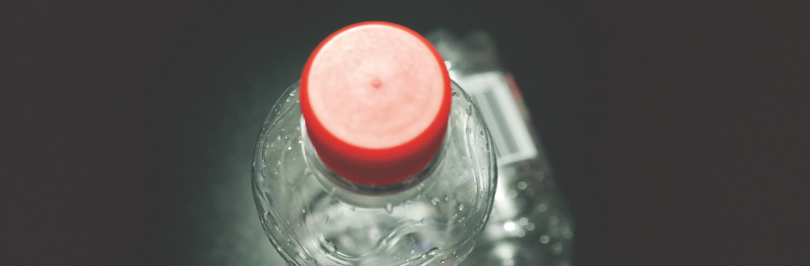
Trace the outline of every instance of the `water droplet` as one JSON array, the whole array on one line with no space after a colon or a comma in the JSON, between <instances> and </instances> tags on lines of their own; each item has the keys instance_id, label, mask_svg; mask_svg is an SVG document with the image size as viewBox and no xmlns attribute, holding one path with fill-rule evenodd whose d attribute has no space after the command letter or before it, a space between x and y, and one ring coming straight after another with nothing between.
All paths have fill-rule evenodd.
<instances>
[{"instance_id":1,"label":"water droplet","mask_svg":"<svg viewBox=\"0 0 810 266\"><path fill-rule=\"evenodd\" d=\"M516 190L510 190L507 192L507 196L510 198L515 198L517 195L518 194Z\"/></svg>"},{"instance_id":2,"label":"water droplet","mask_svg":"<svg viewBox=\"0 0 810 266\"><path fill-rule=\"evenodd\" d=\"M449 195L448 197L447 195L444 199L445 202L448 202L450 199Z\"/></svg>"},{"instance_id":3,"label":"water droplet","mask_svg":"<svg viewBox=\"0 0 810 266\"><path fill-rule=\"evenodd\" d=\"M435 256L437 252L438 248L436 247L434 247L428 251L427 254L427 255L431 256Z\"/></svg>"},{"instance_id":4,"label":"water droplet","mask_svg":"<svg viewBox=\"0 0 810 266\"><path fill-rule=\"evenodd\" d=\"M548 236L544 235L540 237L539 240L542 244L547 244L549 241L550 240Z\"/></svg>"},{"instance_id":5,"label":"water droplet","mask_svg":"<svg viewBox=\"0 0 810 266\"><path fill-rule=\"evenodd\" d=\"M535 180L536 178L539 182L539 180L543 180L544 178L544 174L541 172L536 172L535 175Z\"/></svg>"},{"instance_id":6,"label":"water droplet","mask_svg":"<svg viewBox=\"0 0 810 266\"><path fill-rule=\"evenodd\" d=\"M558 242L557 242L552 245L552 248L556 254L560 254L562 252L563 248L563 247L562 243Z\"/></svg>"},{"instance_id":7,"label":"water droplet","mask_svg":"<svg viewBox=\"0 0 810 266\"><path fill-rule=\"evenodd\" d=\"M537 210L540 212L545 212L548 208L548 206L544 203L542 203L537 206Z\"/></svg>"},{"instance_id":8,"label":"water droplet","mask_svg":"<svg viewBox=\"0 0 810 266\"><path fill-rule=\"evenodd\" d=\"M555 216L551 216L548 221L550 225L556 225L558 222L558 218Z\"/></svg>"},{"instance_id":9,"label":"water droplet","mask_svg":"<svg viewBox=\"0 0 810 266\"><path fill-rule=\"evenodd\" d=\"M351 206L350 209L351 211L355 211L356 209L356 207L355 206Z\"/></svg>"},{"instance_id":10,"label":"water droplet","mask_svg":"<svg viewBox=\"0 0 810 266\"><path fill-rule=\"evenodd\" d=\"M522 181L517 184L517 188L520 190L524 190L527 186L526 182L525 182Z\"/></svg>"},{"instance_id":11,"label":"water droplet","mask_svg":"<svg viewBox=\"0 0 810 266\"><path fill-rule=\"evenodd\" d=\"M306 212L306 210L304 209L302 209L302 213L305 214Z\"/></svg>"},{"instance_id":12,"label":"water droplet","mask_svg":"<svg viewBox=\"0 0 810 266\"><path fill-rule=\"evenodd\" d=\"M459 204L458 209L460 211L462 211L464 208L463 204Z\"/></svg>"},{"instance_id":13,"label":"water droplet","mask_svg":"<svg viewBox=\"0 0 810 266\"><path fill-rule=\"evenodd\" d=\"M515 224L513 222L509 221L506 221L503 226L505 231L513 231L515 228Z\"/></svg>"},{"instance_id":14,"label":"water droplet","mask_svg":"<svg viewBox=\"0 0 810 266\"><path fill-rule=\"evenodd\" d=\"M525 217L523 217L519 219L518 223L521 225L527 225L528 223L528 219Z\"/></svg>"},{"instance_id":15,"label":"water droplet","mask_svg":"<svg viewBox=\"0 0 810 266\"><path fill-rule=\"evenodd\" d=\"M573 238L573 232L569 229L567 229L563 231L563 236L564 238L569 239Z\"/></svg>"},{"instance_id":16,"label":"water droplet","mask_svg":"<svg viewBox=\"0 0 810 266\"><path fill-rule=\"evenodd\" d=\"M440 200L437 198L435 197L431 199L431 203L434 205L437 205Z\"/></svg>"},{"instance_id":17,"label":"water droplet","mask_svg":"<svg viewBox=\"0 0 810 266\"><path fill-rule=\"evenodd\" d=\"M533 223L528 223L525 227L526 229L530 231L534 230L535 226Z\"/></svg>"},{"instance_id":18,"label":"water droplet","mask_svg":"<svg viewBox=\"0 0 810 266\"><path fill-rule=\"evenodd\" d=\"M386 212L390 214L393 212L393 207L391 203L387 203L385 208Z\"/></svg>"},{"instance_id":19,"label":"water droplet","mask_svg":"<svg viewBox=\"0 0 810 266\"><path fill-rule=\"evenodd\" d=\"M420 258L424 255L422 254L415 254L413 255L406 260L410 261L415 260Z\"/></svg>"},{"instance_id":20,"label":"water droplet","mask_svg":"<svg viewBox=\"0 0 810 266\"><path fill-rule=\"evenodd\" d=\"M441 260L440 263L440 264L444 264L447 262L445 260Z\"/></svg>"},{"instance_id":21,"label":"water droplet","mask_svg":"<svg viewBox=\"0 0 810 266\"><path fill-rule=\"evenodd\" d=\"M287 149L290 150L292 149L292 146L288 146Z\"/></svg>"}]
</instances>

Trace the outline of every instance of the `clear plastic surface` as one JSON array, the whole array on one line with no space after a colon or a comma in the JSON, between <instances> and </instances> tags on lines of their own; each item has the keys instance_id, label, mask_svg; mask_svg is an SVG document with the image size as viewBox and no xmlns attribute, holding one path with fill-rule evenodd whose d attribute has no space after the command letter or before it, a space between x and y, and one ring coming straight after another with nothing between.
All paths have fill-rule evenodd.
<instances>
[{"instance_id":1,"label":"clear plastic surface","mask_svg":"<svg viewBox=\"0 0 810 266\"><path fill-rule=\"evenodd\" d=\"M490 36L484 32L472 32L460 40L447 30L437 30L426 36L434 44L447 62L451 78L465 88L480 107L485 121L492 132L498 161L499 177L494 210L484 233L471 255L460 265L475 266L525 266L529 265L568 266L571 258L574 232L573 223L566 202L558 191L548 163L519 90L509 74L505 73L499 64L495 46Z\"/></svg>"},{"instance_id":2,"label":"clear plastic surface","mask_svg":"<svg viewBox=\"0 0 810 266\"><path fill-rule=\"evenodd\" d=\"M523 266L530 265L569 266L572 253L573 225L566 202L560 195L543 159L537 159L517 162L499 167L499 181L493 213L483 237L479 240L474 253L460 265L492 265Z\"/></svg>"},{"instance_id":3,"label":"clear plastic surface","mask_svg":"<svg viewBox=\"0 0 810 266\"><path fill-rule=\"evenodd\" d=\"M276 249L290 265L456 265L470 253L486 224L493 206L496 184L497 168L490 135L478 110L465 92L453 83L452 107L447 132L441 148L426 168L418 174L399 184L383 187L372 187L359 185L340 177L323 165L307 137L299 105L298 84L293 84L276 104L266 119L256 147L253 166L253 191L260 219L266 233Z\"/></svg>"}]
</instances>

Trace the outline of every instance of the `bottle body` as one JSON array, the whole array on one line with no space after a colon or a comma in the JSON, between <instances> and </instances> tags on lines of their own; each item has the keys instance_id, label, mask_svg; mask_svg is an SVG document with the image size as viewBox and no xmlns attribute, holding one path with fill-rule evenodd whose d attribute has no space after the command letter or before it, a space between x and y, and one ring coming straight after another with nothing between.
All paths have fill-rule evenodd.
<instances>
[{"instance_id":1,"label":"bottle body","mask_svg":"<svg viewBox=\"0 0 810 266\"><path fill-rule=\"evenodd\" d=\"M499 169L499 179L493 211L485 232L472 254L462 265L558 265L563 266L570 265L574 230L567 203L558 191L540 141L531 124L530 116L512 76L504 72L497 62L496 50L489 35L482 32L472 33L462 40L457 39L447 31L439 30L428 36L451 67L450 72L451 78L465 88L482 111L482 116L492 132Z\"/></svg>"},{"instance_id":2,"label":"bottle body","mask_svg":"<svg viewBox=\"0 0 810 266\"><path fill-rule=\"evenodd\" d=\"M254 196L262 225L277 251L292 265L455 265L468 255L488 220L495 193L497 170L489 133L478 111L468 96L454 83L451 112L445 137L441 147L429 164L418 174L398 184L382 187L364 186L340 177L322 163L307 136L300 109L298 85L294 84L287 90L266 119L256 147L253 169Z\"/></svg>"}]
</instances>

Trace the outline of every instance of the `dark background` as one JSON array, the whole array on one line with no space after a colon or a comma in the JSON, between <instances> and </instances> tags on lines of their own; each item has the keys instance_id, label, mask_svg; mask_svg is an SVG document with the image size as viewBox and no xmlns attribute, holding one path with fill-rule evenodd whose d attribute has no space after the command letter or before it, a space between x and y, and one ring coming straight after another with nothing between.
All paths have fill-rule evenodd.
<instances>
[{"instance_id":1,"label":"dark background","mask_svg":"<svg viewBox=\"0 0 810 266\"><path fill-rule=\"evenodd\" d=\"M461 33L475 28L489 31L497 41L504 66L513 73L525 97L560 184L570 202L576 222L574 265L804 265L808 260L808 152L808 90L810 86L810 8L804 3L745 3L738 1L673 1L659 4L648 1L501 2L271 1L130 1L80 1L0 2L0 207L0 265L276 265L281 263L260 228L250 192L249 169L254 144L263 119L282 90L297 79L310 52L328 34L351 23L379 19L401 24L422 33L444 26Z\"/></svg>"}]
</instances>

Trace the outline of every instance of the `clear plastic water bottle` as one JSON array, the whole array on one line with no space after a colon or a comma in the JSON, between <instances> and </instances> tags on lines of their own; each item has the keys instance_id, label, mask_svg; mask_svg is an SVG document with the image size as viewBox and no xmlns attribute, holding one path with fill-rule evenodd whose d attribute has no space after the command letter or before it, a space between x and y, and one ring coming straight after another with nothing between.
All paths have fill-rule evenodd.
<instances>
[{"instance_id":1,"label":"clear plastic water bottle","mask_svg":"<svg viewBox=\"0 0 810 266\"><path fill-rule=\"evenodd\" d=\"M281 256L292 265L456 265L470 253L484 228L492 209L496 185L497 168L489 132L471 98L451 80L441 57L426 39L409 29L395 24L380 22L368 22L348 26L331 35L318 46L307 63L300 82L289 87L266 118L256 146L253 165L253 184L254 196L264 230Z\"/></svg>"},{"instance_id":2,"label":"clear plastic water bottle","mask_svg":"<svg viewBox=\"0 0 810 266\"><path fill-rule=\"evenodd\" d=\"M490 36L484 32L472 32L460 40L446 30L440 29L426 35L448 63L451 78L465 88L479 108L492 134L498 162L499 179L494 207L490 221L472 254L462 265L505 266L518 265L569 266L572 253L573 223L565 201L558 192L540 142L531 124L531 119L512 76L504 72L499 65L495 46Z\"/></svg>"}]
</instances>

